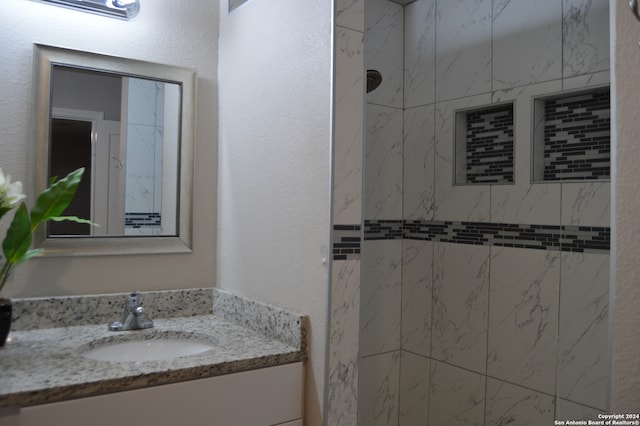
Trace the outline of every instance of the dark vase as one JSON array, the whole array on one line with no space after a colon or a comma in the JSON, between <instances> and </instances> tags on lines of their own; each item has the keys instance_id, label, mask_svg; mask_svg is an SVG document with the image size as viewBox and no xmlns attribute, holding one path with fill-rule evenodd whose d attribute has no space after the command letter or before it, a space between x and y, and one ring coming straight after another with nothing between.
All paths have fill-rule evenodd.
<instances>
[{"instance_id":1,"label":"dark vase","mask_svg":"<svg viewBox=\"0 0 640 426\"><path fill-rule=\"evenodd\" d=\"M0 347L4 346L7 338L10 331L12 318L12 303L10 299L0 298Z\"/></svg>"}]
</instances>

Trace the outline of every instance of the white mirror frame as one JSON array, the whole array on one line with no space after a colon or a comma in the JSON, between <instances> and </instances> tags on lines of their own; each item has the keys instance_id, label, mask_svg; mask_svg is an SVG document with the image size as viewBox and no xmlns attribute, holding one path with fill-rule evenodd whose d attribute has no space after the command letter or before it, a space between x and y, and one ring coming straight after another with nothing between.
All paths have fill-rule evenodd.
<instances>
[{"instance_id":1,"label":"white mirror frame","mask_svg":"<svg viewBox=\"0 0 640 426\"><path fill-rule=\"evenodd\" d=\"M178 235L145 237L135 236L47 238L45 227L41 227L34 234L34 246L44 249L41 256L75 256L186 253L192 252L192 231L194 175L195 116L196 94L196 75L194 71L179 67L43 45L34 44L34 75L33 116L35 121L31 164L33 168L31 175L34 180L32 186L32 195L41 193L48 185L49 131L50 126L52 69L54 65L59 65L171 82L182 86L182 93L180 141L178 212L179 221Z\"/></svg>"}]
</instances>

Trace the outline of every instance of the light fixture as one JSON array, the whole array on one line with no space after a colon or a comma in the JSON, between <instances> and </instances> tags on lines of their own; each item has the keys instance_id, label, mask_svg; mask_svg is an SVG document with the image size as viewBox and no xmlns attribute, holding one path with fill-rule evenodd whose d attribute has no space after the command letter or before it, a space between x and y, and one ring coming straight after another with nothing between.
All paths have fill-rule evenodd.
<instances>
[{"instance_id":1,"label":"light fixture","mask_svg":"<svg viewBox=\"0 0 640 426\"><path fill-rule=\"evenodd\" d=\"M121 19L127 20L136 16L140 10L139 0L34 0L41 2L60 6L111 17Z\"/></svg>"}]
</instances>

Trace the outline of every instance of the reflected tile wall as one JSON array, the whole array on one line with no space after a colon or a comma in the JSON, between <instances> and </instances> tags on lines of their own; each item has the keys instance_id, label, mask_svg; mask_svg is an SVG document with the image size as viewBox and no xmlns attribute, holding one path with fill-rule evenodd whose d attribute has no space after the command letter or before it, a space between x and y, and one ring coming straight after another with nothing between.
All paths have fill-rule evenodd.
<instances>
[{"instance_id":1,"label":"reflected tile wall","mask_svg":"<svg viewBox=\"0 0 640 426\"><path fill-rule=\"evenodd\" d=\"M558 374L558 393L559 397L600 409L606 409L608 375L607 362L607 344L609 296L608 297L609 275L609 256L596 254L562 253L561 264L562 281L560 291Z\"/></svg>"},{"instance_id":2,"label":"reflected tile wall","mask_svg":"<svg viewBox=\"0 0 640 426\"><path fill-rule=\"evenodd\" d=\"M433 324L431 357L457 365L483 374L486 370L487 331L489 276L489 247L444 243L435 243L433 290Z\"/></svg>"},{"instance_id":3,"label":"reflected tile wall","mask_svg":"<svg viewBox=\"0 0 640 426\"><path fill-rule=\"evenodd\" d=\"M162 169L164 106L164 85L153 81L131 78L127 80L127 106L126 156L125 213L161 213L162 191L158 191L162 183Z\"/></svg>"},{"instance_id":4,"label":"reflected tile wall","mask_svg":"<svg viewBox=\"0 0 640 426\"><path fill-rule=\"evenodd\" d=\"M360 391L358 424L362 426L388 426L397 424L398 420L399 408L400 350L362 358L360 362L360 372L359 387Z\"/></svg>"},{"instance_id":5,"label":"reflected tile wall","mask_svg":"<svg viewBox=\"0 0 640 426\"><path fill-rule=\"evenodd\" d=\"M436 2L436 100L440 101L489 92L491 88L491 33L492 29L491 20L491 0L448 0Z\"/></svg>"},{"instance_id":6,"label":"reflected tile wall","mask_svg":"<svg viewBox=\"0 0 640 426\"><path fill-rule=\"evenodd\" d=\"M493 379L487 377L487 400L485 426L499 426L513 424L524 426L552 425L555 418L555 402L552 396Z\"/></svg>"},{"instance_id":7,"label":"reflected tile wall","mask_svg":"<svg viewBox=\"0 0 640 426\"><path fill-rule=\"evenodd\" d=\"M609 0L563 0L563 56L564 60L563 69L563 76L567 77L606 70L610 68L609 41Z\"/></svg>"},{"instance_id":8,"label":"reflected tile wall","mask_svg":"<svg viewBox=\"0 0 640 426\"><path fill-rule=\"evenodd\" d=\"M439 407L429 410L429 426L461 426L482 425L484 421L485 387L485 376L440 362L433 360L431 364L430 389L430 407Z\"/></svg>"},{"instance_id":9,"label":"reflected tile wall","mask_svg":"<svg viewBox=\"0 0 640 426\"><path fill-rule=\"evenodd\" d=\"M402 242L398 240L378 240L376 241L364 241L361 260L362 264L362 271L360 337L360 357L400 349L401 327L401 304Z\"/></svg>"},{"instance_id":10,"label":"reflected tile wall","mask_svg":"<svg viewBox=\"0 0 640 426\"><path fill-rule=\"evenodd\" d=\"M557 347L558 313L558 297L560 274L560 252L492 247L490 272L491 278L489 304L489 329L487 374L491 376L551 394L555 393L555 363Z\"/></svg>"},{"instance_id":11,"label":"reflected tile wall","mask_svg":"<svg viewBox=\"0 0 640 426\"><path fill-rule=\"evenodd\" d=\"M561 78L562 68L562 3L558 0L538 0L534 2L527 0L500 0L493 2L493 90L525 85L537 82Z\"/></svg>"}]
</instances>

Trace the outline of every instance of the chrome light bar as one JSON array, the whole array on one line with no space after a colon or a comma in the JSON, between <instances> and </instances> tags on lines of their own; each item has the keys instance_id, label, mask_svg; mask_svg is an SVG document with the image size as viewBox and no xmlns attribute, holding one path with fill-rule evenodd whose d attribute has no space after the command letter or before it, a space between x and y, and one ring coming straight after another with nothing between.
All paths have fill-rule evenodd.
<instances>
[{"instance_id":1,"label":"chrome light bar","mask_svg":"<svg viewBox=\"0 0 640 426\"><path fill-rule=\"evenodd\" d=\"M131 19L137 15L140 9L139 0L34 0L44 3L52 4L73 9L101 15L126 20Z\"/></svg>"}]
</instances>

